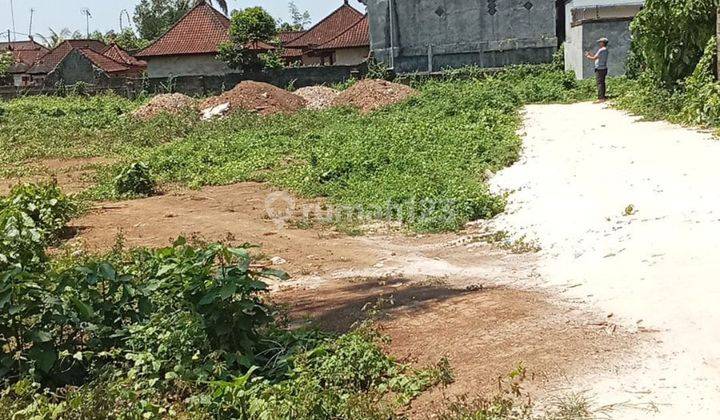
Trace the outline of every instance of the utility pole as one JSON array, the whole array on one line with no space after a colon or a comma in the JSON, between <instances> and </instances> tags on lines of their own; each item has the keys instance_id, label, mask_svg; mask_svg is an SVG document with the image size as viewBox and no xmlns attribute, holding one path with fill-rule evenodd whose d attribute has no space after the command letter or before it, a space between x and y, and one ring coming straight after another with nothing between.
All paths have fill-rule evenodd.
<instances>
[{"instance_id":1,"label":"utility pole","mask_svg":"<svg viewBox=\"0 0 720 420\"><path fill-rule=\"evenodd\" d=\"M10 5L11 17L12 25L13 39L16 40L16 30L14 12L14 4L13 0L10 0ZM9 38L9 42L11 41Z\"/></svg>"},{"instance_id":2,"label":"utility pole","mask_svg":"<svg viewBox=\"0 0 720 420\"><path fill-rule=\"evenodd\" d=\"M35 9L31 8L30 11L30 20L29 29L28 33L31 38L33 33L32 30L33 22L33 18L35 11Z\"/></svg>"},{"instance_id":3,"label":"utility pole","mask_svg":"<svg viewBox=\"0 0 720 420\"><path fill-rule=\"evenodd\" d=\"M89 21L92 16L90 10L87 8L83 8L81 12L83 14L86 16L86 27L87 39L91 38L90 37L90 25Z\"/></svg>"}]
</instances>

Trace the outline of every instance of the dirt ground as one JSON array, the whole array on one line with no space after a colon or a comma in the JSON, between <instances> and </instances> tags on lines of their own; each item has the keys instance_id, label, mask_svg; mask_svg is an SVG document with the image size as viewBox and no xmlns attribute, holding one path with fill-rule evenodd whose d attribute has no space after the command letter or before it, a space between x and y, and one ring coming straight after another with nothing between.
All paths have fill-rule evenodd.
<instances>
[{"instance_id":1,"label":"dirt ground","mask_svg":"<svg viewBox=\"0 0 720 420\"><path fill-rule=\"evenodd\" d=\"M355 323L369 317L376 308L379 312L378 325L392 340L388 350L399 359L424 366L437 363L442 357L448 357L457 380L446 389L433 390L414 402L410 415L423 418L457 396L496 392L497 377L505 376L522 362L534 378L528 385L533 395L544 395L551 386L553 390L564 388L575 375L589 371L614 371L641 337L629 335L604 316L595 315L567 302L558 301L545 291L507 287L527 284L534 280L535 254L516 254L478 240L485 232L477 228L454 234L434 235L380 234L352 237L331 229L280 227L266 214L266 198L277 192L263 184L242 183L228 186L205 188L199 191L183 190L145 199L99 204L87 214L71 223L77 233L68 246L81 246L92 251L109 250L121 230L127 246L166 246L179 235L196 236L208 241L247 242L261 246L263 256L291 274L292 281L274 285L273 300L288 308L290 317L297 323L309 322L339 332L346 331Z\"/></svg>"},{"instance_id":2,"label":"dirt ground","mask_svg":"<svg viewBox=\"0 0 720 420\"><path fill-rule=\"evenodd\" d=\"M8 193L12 187L21 183L40 182L45 182L55 179L62 188L65 193L77 193L91 186L93 181L93 176L97 167L107 164L111 160L104 158L73 158L71 159L46 159L27 162L23 164L21 170L17 169L22 175L18 177L0 179L0 194L4 195Z\"/></svg>"}]
</instances>

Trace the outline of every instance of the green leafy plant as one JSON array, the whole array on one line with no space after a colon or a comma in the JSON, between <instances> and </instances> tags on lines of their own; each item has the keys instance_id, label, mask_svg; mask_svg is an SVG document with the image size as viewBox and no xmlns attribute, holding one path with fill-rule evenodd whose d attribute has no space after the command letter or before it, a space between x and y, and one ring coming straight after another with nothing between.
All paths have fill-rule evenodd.
<instances>
[{"instance_id":1,"label":"green leafy plant","mask_svg":"<svg viewBox=\"0 0 720 420\"><path fill-rule=\"evenodd\" d=\"M14 187L7 197L0 199L0 270L7 269L13 267L20 268L37 265L45 260L44 248L54 242L77 209L72 200L63 194L55 183L23 185Z\"/></svg>"},{"instance_id":2,"label":"green leafy plant","mask_svg":"<svg viewBox=\"0 0 720 420\"><path fill-rule=\"evenodd\" d=\"M115 179L115 191L120 196L136 196L145 197L153 195L155 191L156 185L149 168L145 163L139 162L134 162L120 172Z\"/></svg>"},{"instance_id":3,"label":"green leafy plant","mask_svg":"<svg viewBox=\"0 0 720 420\"><path fill-rule=\"evenodd\" d=\"M655 78L667 86L673 86L691 74L702 56L708 41L715 33L715 23L717 8L715 0L647 0L644 6L632 23L633 42L637 44L637 51L642 55L644 63Z\"/></svg>"}]
</instances>

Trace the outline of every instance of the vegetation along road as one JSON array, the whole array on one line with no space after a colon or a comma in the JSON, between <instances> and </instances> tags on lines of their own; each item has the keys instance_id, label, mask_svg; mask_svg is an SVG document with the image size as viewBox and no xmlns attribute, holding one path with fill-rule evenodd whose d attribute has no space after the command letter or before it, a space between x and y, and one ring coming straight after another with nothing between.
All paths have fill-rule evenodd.
<instances>
[{"instance_id":1,"label":"vegetation along road","mask_svg":"<svg viewBox=\"0 0 720 420\"><path fill-rule=\"evenodd\" d=\"M517 164L499 173L492 181L497 191L512 191L506 213L493 221L493 226L536 240L543 249L538 262L542 281L557 287L566 296L593 305L608 314L609 322L639 333L656 331L643 357L616 371L609 371L587 381L604 403L628 402L658 405L662 418L717 418L720 405L720 335L718 331L720 286L716 280L720 262L720 210L717 205L720 195L716 184L720 145L711 135L660 122L643 122L620 111L588 103L568 105L534 105L526 108L524 154ZM648 418L646 410L632 410L620 417Z\"/></svg>"}]
</instances>

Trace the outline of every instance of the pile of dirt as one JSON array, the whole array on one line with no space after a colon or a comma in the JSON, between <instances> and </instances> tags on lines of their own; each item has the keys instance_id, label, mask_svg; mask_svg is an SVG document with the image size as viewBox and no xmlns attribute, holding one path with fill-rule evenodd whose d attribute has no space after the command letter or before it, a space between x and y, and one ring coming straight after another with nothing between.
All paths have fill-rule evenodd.
<instances>
[{"instance_id":1,"label":"pile of dirt","mask_svg":"<svg viewBox=\"0 0 720 420\"><path fill-rule=\"evenodd\" d=\"M333 102L339 94L339 91L325 86L315 86L311 87L307 87L299 89L293 93L305 99L307 103L307 108L317 110L327 109L332 106Z\"/></svg>"},{"instance_id":2,"label":"pile of dirt","mask_svg":"<svg viewBox=\"0 0 720 420\"><path fill-rule=\"evenodd\" d=\"M410 97L419 93L410 87L403 85L377 79L366 79L357 83L337 96L333 102L333 106L352 106L360 109L361 113L368 113L381 108L401 102Z\"/></svg>"},{"instance_id":3,"label":"pile of dirt","mask_svg":"<svg viewBox=\"0 0 720 420\"><path fill-rule=\"evenodd\" d=\"M230 103L230 112L238 110L245 110L257 113L261 115L267 115L279 113L292 113L305 108L306 102L302 97L266 83L251 81L243 81L234 88L218 96L206 99L201 105L201 109L206 109L218 106L226 103Z\"/></svg>"},{"instance_id":4,"label":"pile of dirt","mask_svg":"<svg viewBox=\"0 0 720 420\"><path fill-rule=\"evenodd\" d=\"M133 117L143 121L147 121L152 119L163 113L168 113L174 115L178 115L188 111L196 109L196 102L192 97L177 93L172 94L161 94L154 97L146 104L142 106L132 113Z\"/></svg>"}]
</instances>

